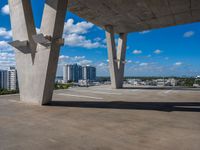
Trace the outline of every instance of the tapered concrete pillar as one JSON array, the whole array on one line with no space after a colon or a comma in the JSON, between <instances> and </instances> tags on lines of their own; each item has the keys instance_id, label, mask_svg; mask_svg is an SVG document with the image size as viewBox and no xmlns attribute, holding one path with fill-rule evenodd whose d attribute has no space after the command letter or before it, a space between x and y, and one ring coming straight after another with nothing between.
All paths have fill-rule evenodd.
<instances>
[{"instance_id":1,"label":"tapered concrete pillar","mask_svg":"<svg viewBox=\"0 0 200 150\"><path fill-rule=\"evenodd\" d=\"M127 38L127 34L125 33L121 33L119 34L118 45L117 53L118 65L118 85L119 83L118 87L121 88L123 87L124 71L126 61L125 57L126 59L126 48Z\"/></svg>"},{"instance_id":2,"label":"tapered concrete pillar","mask_svg":"<svg viewBox=\"0 0 200 150\"><path fill-rule=\"evenodd\" d=\"M13 34L13 38L14 42L11 45L15 45L16 57L16 62L18 74L19 81L20 95L20 99L25 102L41 104L46 104L50 102L52 98L53 91L54 85L54 81L56 73L59 54L60 47L60 43L58 42L62 37L67 6L67 0L46 0L43 15L40 33L45 36L43 41L48 41L48 45L38 43L33 38L36 34L34 22L32 12L30 0L9 0L10 12L11 22Z\"/></svg>"},{"instance_id":3,"label":"tapered concrete pillar","mask_svg":"<svg viewBox=\"0 0 200 150\"><path fill-rule=\"evenodd\" d=\"M116 88L116 89L121 88L123 87L124 69L125 61L126 49L127 35L128 34L124 33L119 34L118 47L117 51L116 49L115 38L114 34L115 35L113 26L110 25L105 27L106 31L107 47L108 50L109 66L110 73L111 83L112 88Z\"/></svg>"}]
</instances>

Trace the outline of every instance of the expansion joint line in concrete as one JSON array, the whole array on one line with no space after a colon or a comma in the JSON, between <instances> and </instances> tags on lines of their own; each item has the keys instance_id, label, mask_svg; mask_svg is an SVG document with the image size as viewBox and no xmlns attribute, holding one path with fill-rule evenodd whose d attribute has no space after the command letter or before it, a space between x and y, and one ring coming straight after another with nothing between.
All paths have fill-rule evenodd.
<instances>
[{"instance_id":1,"label":"expansion joint line in concrete","mask_svg":"<svg viewBox=\"0 0 200 150\"><path fill-rule=\"evenodd\" d=\"M111 25L107 25L106 27L105 25L106 33L107 44L108 50L109 66L111 81L112 88L122 88L123 84L124 71L124 67L126 62L125 58L126 54L126 50L127 34L125 33L120 33L119 36L118 43L118 47L116 50L115 36L114 27Z\"/></svg>"},{"instance_id":2,"label":"expansion joint line in concrete","mask_svg":"<svg viewBox=\"0 0 200 150\"><path fill-rule=\"evenodd\" d=\"M66 0L46 0L45 3L42 20L40 31L40 34L37 34L34 22L32 9L30 0L9 0L10 13L11 23L13 35L13 41L15 41L10 44L16 49L16 64L18 75L20 94L20 100L24 101L42 104L46 104L51 100L53 92L55 75L56 73L59 54L60 46L64 44L64 40L62 38L63 31L65 18L66 14L68 1Z\"/></svg>"}]
</instances>

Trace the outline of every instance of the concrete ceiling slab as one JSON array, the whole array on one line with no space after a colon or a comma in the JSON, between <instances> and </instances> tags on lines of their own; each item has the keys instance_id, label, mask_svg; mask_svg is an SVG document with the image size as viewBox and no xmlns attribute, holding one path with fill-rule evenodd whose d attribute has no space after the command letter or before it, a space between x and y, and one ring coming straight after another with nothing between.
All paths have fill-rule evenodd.
<instances>
[{"instance_id":1,"label":"concrete ceiling slab","mask_svg":"<svg viewBox=\"0 0 200 150\"><path fill-rule=\"evenodd\" d=\"M69 0L69 5L68 7L70 11L82 18L86 19L94 24L103 28L107 25L113 25L116 33L124 33L140 31L177 25L182 24L191 23L200 21L200 0Z\"/></svg>"}]
</instances>

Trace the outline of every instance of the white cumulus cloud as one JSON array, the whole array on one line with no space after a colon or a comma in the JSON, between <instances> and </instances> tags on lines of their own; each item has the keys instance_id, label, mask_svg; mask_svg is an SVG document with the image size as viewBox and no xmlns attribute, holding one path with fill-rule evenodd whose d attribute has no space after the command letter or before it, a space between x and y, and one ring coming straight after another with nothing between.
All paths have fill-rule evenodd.
<instances>
[{"instance_id":1,"label":"white cumulus cloud","mask_svg":"<svg viewBox=\"0 0 200 150\"><path fill-rule=\"evenodd\" d=\"M180 66L184 63L180 62L177 62L173 64L176 66Z\"/></svg>"},{"instance_id":2,"label":"white cumulus cloud","mask_svg":"<svg viewBox=\"0 0 200 150\"><path fill-rule=\"evenodd\" d=\"M5 39L10 39L12 35L12 31L10 29L9 32L6 28L0 27L0 37L4 38Z\"/></svg>"},{"instance_id":3,"label":"white cumulus cloud","mask_svg":"<svg viewBox=\"0 0 200 150\"><path fill-rule=\"evenodd\" d=\"M185 37L183 38L189 38L193 36L194 36L195 32L193 31L189 31L185 32L183 36Z\"/></svg>"},{"instance_id":4,"label":"white cumulus cloud","mask_svg":"<svg viewBox=\"0 0 200 150\"><path fill-rule=\"evenodd\" d=\"M87 39L86 35L89 31L94 25L91 23L84 21L76 23L75 24L73 19L68 19L68 20L65 24L64 28L64 32L63 36L65 39L65 45L73 47L83 47L88 49L97 48L104 48L105 46L105 45L101 39L99 38L98 37L93 40L89 39Z\"/></svg>"},{"instance_id":5,"label":"white cumulus cloud","mask_svg":"<svg viewBox=\"0 0 200 150\"><path fill-rule=\"evenodd\" d=\"M4 53L0 53L0 60L9 60L7 59L11 60L14 60L15 54L14 53L2 52Z\"/></svg>"},{"instance_id":6,"label":"white cumulus cloud","mask_svg":"<svg viewBox=\"0 0 200 150\"><path fill-rule=\"evenodd\" d=\"M148 63L140 63L139 66L148 66Z\"/></svg>"},{"instance_id":7,"label":"white cumulus cloud","mask_svg":"<svg viewBox=\"0 0 200 150\"><path fill-rule=\"evenodd\" d=\"M91 29L92 29L94 25L91 23L84 21L75 23L73 19L68 19L64 26L63 38L65 39L65 44L66 46L75 47L81 47L89 49L96 48L105 48L106 46L103 40L99 37L97 37L92 40L87 38L87 33L89 33ZM40 31L40 29L36 28L38 34Z\"/></svg>"},{"instance_id":8,"label":"white cumulus cloud","mask_svg":"<svg viewBox=\"0 0 200 150\"><path fill-rule=\"evenodd\" d=\"M97 67L97 74L101 76L105 76L109 75L109 66L107 62L105 63L106 62L101 62L96 65Z\"/></svg>"},{"instance_id":9,"label":"white cumulus cloud","mask_svg":"<svg viewBox=\"0 0 200 150\"><path fill-rule=\"evenodd\" d=\"M13 51L12 47L6 42L8 41L0 41L0 52L8 52Z\"/></svg>"},{"instance_id":10,"label":"white cumulus cloud","mask_svg":"<svg viewBox=\"0 0 200 150\"><path fill-rule=\"evenodd\" d=\"M6 5L5 6L1 8L1 12L4 14L8 15L9 13L9 8L8 4Z\"/></svg>"},{"instance_id":11,"label":"white cumulus cloud","mask_svg":"<svg viewBox=\"0 0 200 150\"><path fill-rule=\"evenodd\" d=\"M81 35L73 33L74 34L66 34L64 35L65 41L65 45L77 47L82 47L90 49L94 48L98 48L103 47L105 46L103 45L99 42L93 42L92 40L88 39L86 39L86 36Z\"/></svg>"},{"instance_id":12,"label":"white cumulus cloud","mask_svg":"<svg viewBox=\"0 0 200 150\"><path fill-rule=\"evenodd\" d=\"M6 69L11 66L15 66L15 54L12 52L0 52L0 69Z\"/></svg>"},{"instance_id":13,"label":"white cumulus cloud","mask_svg":"<svg viewBox=\"0 0 200 150\"><path fill-rule=\"evenodd\" d=\"M142 50L135 50L134 49L133 54L141 54L142 52Z\"/></svg>"},{"instance_id":14,"label":"white cumulus cloud","mask_svg":"<svg viewBox=\"0 0 200 150\"><path fill-rule=\"evenodd\" d=\"M12 48L7 42L8 41L0 41L0 69L6 69L11 66L15 66L15 56L14 52Z\"/></svg>"},{"instance_id":15,"label":"white cumulus cloud","mask_svg":"<svg viewBox=\"0 0 200 150\"><path fill-rule=\"evenodd\" d=\"M154 51L154 54L161 54L162 52L162 51L158 49Z\"/></svg>"},{"instance_id":16,"label":"white cumulus cloud","mask_svg":"<svg viewBox=\"0 0 200 150\"><path fill-rule=\"evenodd\" d=\"M76 56L72 57L64 55L60 55L59 58L59 65L70 64L75 64L76 63L82 65L89 65L93 62L90 60L86 59L86 57L84 56Z\"/></svg>"},{"instance_id":17,"label":"white cumulus cloud","mask_svg":"<svg viewBox=\"0 0 200 150\"><path fill-rule=\"evenodd\" d=\"M132 63L132 60L126 60L126 62L127 64Z\"/></svg>"},{"instance_id":18,"label":"white cumulus cloud","mask_svg":"<svg viewBox=\"0 0 200 150\"><path fill-rule=\"evenodd\" d=\"M66 23L65 21L64 29L64 33L67 34L72 34L74 33L79 34L83 34L88 33L88 30L92 28L94 25L91 23L85 21L79 22L76 24L75 24L73 19L68 19Z\"/></svg>"}]
</instances>

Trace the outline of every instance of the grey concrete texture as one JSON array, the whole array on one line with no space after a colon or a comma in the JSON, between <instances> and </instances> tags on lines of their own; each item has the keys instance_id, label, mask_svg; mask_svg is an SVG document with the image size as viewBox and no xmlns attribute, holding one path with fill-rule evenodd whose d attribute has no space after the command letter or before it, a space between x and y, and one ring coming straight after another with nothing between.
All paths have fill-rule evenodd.
<instances>
[{"instance_id":1,"label":"grey concrete texture","mask_svg":"<svg viewBox=\"0 0 200 150\"><path fill-rule=\"evenodd\" d=\"M50 105L38 107L37 105L32 105L19 101L19 95L7 96L0 96L0 150L56 150L132 150L199 150L200 146L200 92L189 90L142 90L130 89L111 90L110 87L104 86L100 87L80 88L72 88L68 90L63 90L55 91L52 104Z\"/></svg>"},{"instance_id":2,"label":"grey concrete texture","mask_svg":"<svg viewBox=\"0 0 200 150\"><path fill-rule=\"evenodd\" d=\"M69 10L74 13L83 18L103 28L107 25L113 25L115 28L115 32L120 33L124 33L147 30L151 29L171 26L188 23L196 22L200 22L200 0L77 0L79 1L73 0L69 0Z\"/></svg>"},{"instance_id":3,"label":"grey concrete texture","mask_svg":"<svg viewBox=\"0 0 200 150\"><path fill-rule=\"evenodd\" d=\"M108 53L109 64L111 83L111 87L116 89L121 88L123 87L124 71L125 64L126 58L125 60L126 52L127 39L127 35L128 34L124 33L119 34L118 45L117 49L116 50L115 36L114 27L110 25L108 26L106 26L106 37Z\"/></svg>"},{"instance_id":4,"label":"grey concrete texture","mask_svg":"<svg viewBox=\"0 0 200 150\"><path fill-rule=\"evenodd\" d=\"M104 28L108 25L115 27L111 33L107 32L108 50L110 65L110 70L112 83L112 87L117 88L123 87L122 86L124 67L122 61L125 60L126 41L126 37L122 36L124 40L119 39L119 49L118 54L116 54L113 36L114 33L125 33L169 26L200 21L200 0L108 0L81 0L77 1L73 0L69 0L69 10L81 17L91 22ZM28 41L30 45L21 51L16 49L16 62L18 73L20 93L20 97L22 101L26 101L29 103L45 104L51 101L54 82L56 72L60 46L54 41L50 47L45 47L35 43L32 37L36 33L32 11L30 1L28 0L9 0L11 22L14 40L18 40L22 42ZM46 0L40 33L48 36L52 36L53 39L60 39L62 35L68 0ZM122 60L119 62L114 62L115 58Z\"/></svg>"},{"instance_id":5,"label":"grey concrete texture","mask_svg":"<svg viewBox=\"0 0 200 150\"><path fill-rule=\"evenodd\" d=\"M53 92L55 75L56 73L60 47L55 41L60 38L62 38L64 23L66 12L67 4L67 0L56 0L54 1L50 0L46 0L40 31L42 33L46 36L47 35L52 37L53 41L50 47L45 47L34 42L32 36L36 34L33 16L32 13L31 4L29 0L9 0L10 13L13 36L13 40L26 41L30 42L27 48L27 52L31 51L31 53L25 53L21 52L16 49L16 64L18 73L20 93L20 99L29 103L45 104L51 101Z\"/></svg>"}]
</instances>

